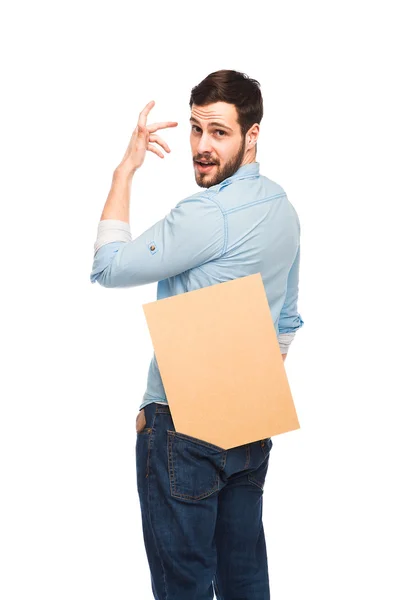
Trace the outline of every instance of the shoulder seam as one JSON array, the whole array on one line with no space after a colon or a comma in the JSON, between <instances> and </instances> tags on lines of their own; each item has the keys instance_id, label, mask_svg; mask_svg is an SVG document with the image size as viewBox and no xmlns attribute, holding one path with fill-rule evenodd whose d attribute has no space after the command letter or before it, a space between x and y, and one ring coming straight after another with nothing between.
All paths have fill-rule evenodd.
<instances>
[{"instance_id":1,"label":"shoulder seam","mask_svg":"<svg viewBox=\"0 0 400 600\"><path fill-rule=\"evenodd\" d=\"M228 229L226 212L216 198L218 192L211 192L207 189L206 193L210 199L212 201L217 205L221 212L223 216L224 222L224 238L223 243L222 250L220 254L217 258L219 258L225 253L227 244L227 227Z\"/></svg>"}]
</instances>

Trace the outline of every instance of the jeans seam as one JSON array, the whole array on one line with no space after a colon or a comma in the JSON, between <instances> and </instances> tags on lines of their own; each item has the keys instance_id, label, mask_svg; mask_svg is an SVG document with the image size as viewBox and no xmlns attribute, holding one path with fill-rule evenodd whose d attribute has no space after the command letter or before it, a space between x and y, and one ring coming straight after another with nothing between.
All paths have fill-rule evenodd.
<instances>
[{"instance_id":1,"label":"jeans seam","mask_svg":"<svg viewBox=\"0 0 400 600\"><path fill-rule=\"evenodd\" d=\"M261 446L264 456L265 460L268 457L272 448L272 442L271 438L267 438L266 439L261 442ZM268 451L267 453L264 449L265 444L263 442L267 441L267 439L269 440L269 446L270 446Z\"/></svg>"},{"instance_id":2,"label":"jeans seam","mask_svg":"<svg viewBox=\"0 0 400 600\"><path fill-rule=\"evenodd\" d=\"M223 455L222 463L218 474L218 489L220 489L220 485L219 487L220 481L220 474L225 468L226 463L227 459L228 451L226 450Z\"/></svg>"},{"instance_id":3,"label":"jeans seam","mask_svg":"<svg viewBox=\"0 0 400 600\"><path fill-rule=\"evenodd\" d=\"M244 467L244 469L247 469L250 463L250 446L248 443L246 446L246 461Z\"/></svg>"},{"instance_id":4,"label":"jeans seam","mask_svg":"<svg viewBox=\"0 0 400 600\"><path fill-rule=\"evenodd\" d=\"M264 486L264 484L263 484L259 481L249 474L248 477L249 481L254 484L258 487L263 490Z\"/></svg>"},{"instance_id":5,"label":"jeans seam","mask_svg":"<svg viewBox=\"0 0 400 600\"><path fill-rule=\"evenodd\" d=\"M148 477L147 481L148 481L147 489L148 499L147 498L148 504L148 514L149 522L153 537L156 549L160 562L162 568L164 585L165 599L163 600L168 600L167 586L166 579L166 574L163 561L160 554L154 529L151 517L150 489L150 479L147 472L146 478ZM154 430L155 421L156 413L154 413L153 421L152 423L151 432L149 436L148 455L148 469L149 467L150 447L151 437Z\"/></svg>"},{"instance_id":6,"label":"jeans seam","mask_svg":"<svg viewBox=\"0 0 400 600\"><path fill-rule=\"evenodd\" d=\"M147 460L146 471L146 478L150 477L149 476L150 466L150 451L152 438L154 427L156 415L156 413L154 413L153 420L151 427L148 428L149 435L148 444Z\"/></svg>"}]
</instances>

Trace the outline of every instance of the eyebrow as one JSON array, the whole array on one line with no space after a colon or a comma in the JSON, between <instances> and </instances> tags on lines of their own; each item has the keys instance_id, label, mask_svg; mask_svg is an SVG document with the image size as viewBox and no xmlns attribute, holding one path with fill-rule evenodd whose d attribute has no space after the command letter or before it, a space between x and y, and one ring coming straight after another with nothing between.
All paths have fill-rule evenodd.
<instances>
[{"instance_id":1,"label":"eyebrow","mask_svg":"<svg viewBox=\"0 0 400 600\"><path fill-rule=\"evenodd\" d=\"M228 130L233 132L233 130L229 127L223 124L224 123L214 122L210 122L209 125L212 126L216 126L221 127ZM192 116L189 120L190 122L194 122L195 123L200 124L198 120L193 117Z\"/></svg>"}]
</instances>

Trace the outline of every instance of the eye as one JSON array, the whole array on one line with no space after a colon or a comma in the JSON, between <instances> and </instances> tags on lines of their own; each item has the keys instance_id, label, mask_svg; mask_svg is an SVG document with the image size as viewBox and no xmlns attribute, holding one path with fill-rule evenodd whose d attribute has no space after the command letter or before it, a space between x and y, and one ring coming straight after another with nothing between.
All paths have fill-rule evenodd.
<instances>
[{"instance_id":1,"label":"eye","mask_svg":"<svg viewBox=\"0 0 400 600\"><path fill-rule=\"evenodd\" d=\"M192 125L192 130L197 130L201 131L201 130L198 126L194 125Z\"/></svg>"},{"instance_id":2,"label":"eye","mask_svg":"<svg viewBox=\"0 0 400 600\"><path fill-rule=\"evenodd\" d=\"M218 137L222 137L227 134L226 133L224 130L216 130L216 134L218 132L222 134L222 136L216 136Z\"/></svg>"}]
</instances>

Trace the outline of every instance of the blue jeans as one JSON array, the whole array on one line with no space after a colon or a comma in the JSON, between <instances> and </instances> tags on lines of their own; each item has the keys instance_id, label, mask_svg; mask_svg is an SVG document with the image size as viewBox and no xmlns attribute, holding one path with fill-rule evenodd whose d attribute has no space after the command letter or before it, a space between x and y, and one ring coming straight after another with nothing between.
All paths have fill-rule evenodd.
<instances>
[{"instance_id":1,"label":"blue jeans","mask_svg":"<svg viewBox=\"0 0 400 600\"><path fill-rule=\"evenodd\" d=\"M176 431L168 405L150 403L143 408L147 423L137 432L136 449L137 485L141 509L144 541L151 577L152 591L156 600L213 600L215 592L217 600L270 600L266 546L262 517L263 493L272 441L268 438L226 450L207 442Z\"/></svg>"}]
</instances>

